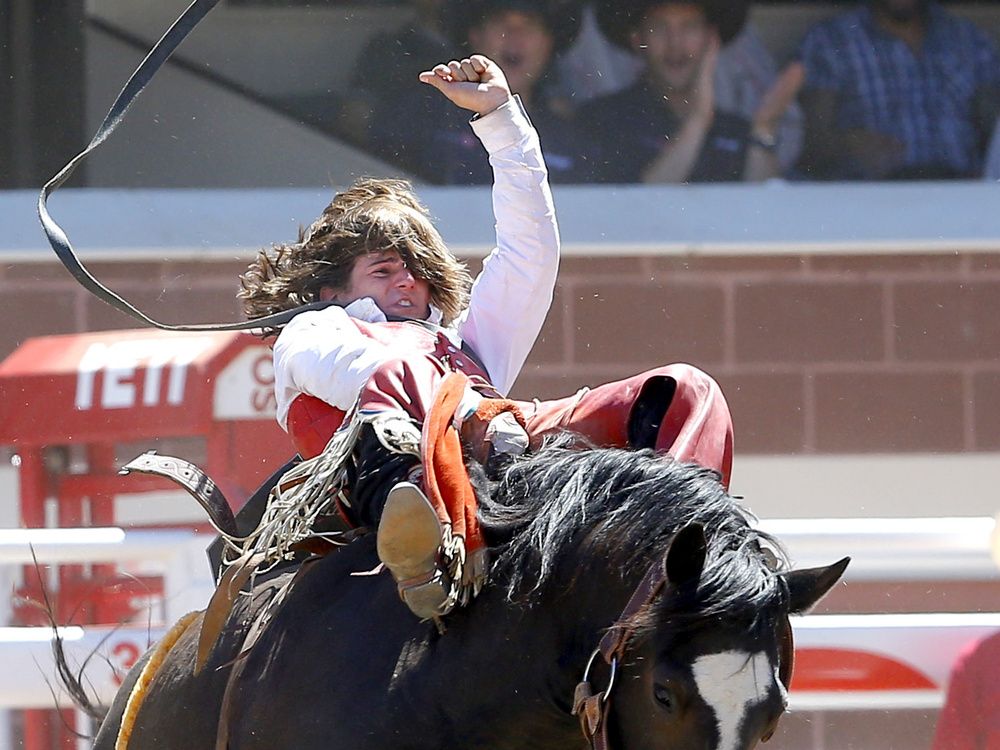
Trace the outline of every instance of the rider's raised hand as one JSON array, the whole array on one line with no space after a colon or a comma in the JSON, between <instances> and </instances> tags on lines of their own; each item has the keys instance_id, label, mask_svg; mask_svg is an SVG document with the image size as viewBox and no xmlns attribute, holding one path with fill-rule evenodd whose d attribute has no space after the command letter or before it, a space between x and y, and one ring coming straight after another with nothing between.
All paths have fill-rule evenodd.
<instances>
[{"instance_id":1,"label":"rider's raised hand","mask_svg":"<svg viewBox=\"0 0 1000 750\"><path fill-rule=\"evenodd\" d=\"M510 89L503 72L496 63L482 55L475 55L458 61L453 60L447 64L439 64L429 71L425 71L419 74L419 80L435 87L457 106L485 115L503 104L510 96Z\"/></svg>"}]
</instances>

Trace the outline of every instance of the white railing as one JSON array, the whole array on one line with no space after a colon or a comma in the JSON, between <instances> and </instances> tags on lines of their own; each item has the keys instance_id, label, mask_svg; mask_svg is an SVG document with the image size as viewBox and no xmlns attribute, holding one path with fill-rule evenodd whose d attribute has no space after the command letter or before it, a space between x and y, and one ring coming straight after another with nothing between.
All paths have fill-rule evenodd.
<instances>
[{"instance_id":1,"label":"white railing","mask_svg":"<svg viewBox=\"0 0 1000 750\"><path fill-rule=\"evenodd\" d=\"M760 527L778 538L786 547L795 566L806 567L826 565L847 555L853 557L845 580L1000 580L1000 569L995 561L996 520L992 517L940 517L936 518L862 518L774 519L760 521Z\"/></svg>"},{"instance_id":2,"label":"white railing","mask_svg":"<svg viewBox=\"0 0 1000 750\"><path fill-rule=\"evenodd\" d=\"M115 527L87 528L0 529L0 565L32 565L35 560L41 565L79 564L109 562L138 565L162 575L164 580L164 613L166 621L173 622L188 611L203 608L211 596L214 586L206 555L206 548L213 539L212 535L183 530L125 530Z\"/></svg>"},{"instance_id":3,"label":"white railing","mask_svg":"<svg viewBox=\"0 0 1000 750\"><path fill-rule=\"evenodd\" d=\"M881 710L893 708L935 709L941 705L950 667L964 646L1000 629L1000 613L976 614L815 615L793 618L796 649L829 649L843 651L862 651L905 664L925 677L934 686L907 690L793 690L790 699L793 710ZM58 687L52 654L52 629L41 627L0 628L0 707L48 708L53 706L53 694L61 704L70 705L67 697ZM59 628L69 665L77 667L89 659L86 671L87 683L98 700L107 703L113 698L122 676L154 640L162 636L165 628L116 628L98 626Z\"/></svg>"},{"instance_id":4,"label":"white railing","mask_svg":"<svg viewBox=\"0 0 1000 750\"><path fill-rule=\"evenodd\" d=\"M990 553L995 524L993 518L767 520L760 526L783 540L796 566L825 565L847 554L853 558L846 580L979 580L1000 578ZM870 651L907 664L926 677L936 687L919 690L810 692L793 691L792 705L801 710L909 707L926 709L940 705L949 667L962 646L1000 628L999 614L825 615L795 619L797 647ZM123 530L117 528L0 530L0 565L75 564L102 562L131 563L153 568L164 576L165 619L171 623L190 610L204 608L214 586L204 552L212 536L186 531ZM48 628L0 628L0 707L50 707L54 698L48 684L56 685L51 649L52 634ZM163 628L64 627L60 631L71 664L81 664L93 652L86 674L100 700L111 700L121 675L163 631Z\"/></svg>"},{"instance_id":5,"label":"white railing","mask_svg":"<svg viewBox=\"0 0 1000 750\"><path fill-rule=\"evenodd\" d=\"M54 702L67 706L73 705L57 680L52 646L53 634L49 627L2 627L0 631L0 662L5 666L0 672L0 708L52 708ZM165 628L118 628L95 626L86 628L72 626L59 628L68 662L75 672L86 662L85 683L99 702L109 705L124 675L153 642L164 635Z\"/></svg>"},{"instance_id":6,"label":"white railing","mask_svg":"<svg viewBox=\"0 0 1000 750\"><path fill-rule=\"evenodd\" d=\"M924 676L934 687L902 690L867 690L807 691L793 690L790 696L790 706L797 710L883 710L896 708L919 709L935 709L942 705L950 670L961 650L969 644L1000 630L1000 613L953 614L949 613L923 613L919 614L815 615L793 618L796 649L823 649L866 653L906 666Z\"/></svg>"},{"instance_id":7,"label":"white railing","mask_svg":"<svg viewBox=\"0 0 1000 750\"><path fill-rule=\"evenodd\" d=\"M1000 571L991 554L997 525L993 517L946 517L942 518L772 519L760 521L760 527L778 538L786 546L795 565L804 567L828 564L848 554L852 557L847 580L965 580L1000 579ZM167 590L173 595L180 595L184 581L212 586L204 551L213 537L182 530L126 530L111 527L74 529L0 529L0 564L32 564L32 548L41 564L65 564L110 561L154 561L169 568L183 562L183 575Z\"/></svg>"}]
</instances>

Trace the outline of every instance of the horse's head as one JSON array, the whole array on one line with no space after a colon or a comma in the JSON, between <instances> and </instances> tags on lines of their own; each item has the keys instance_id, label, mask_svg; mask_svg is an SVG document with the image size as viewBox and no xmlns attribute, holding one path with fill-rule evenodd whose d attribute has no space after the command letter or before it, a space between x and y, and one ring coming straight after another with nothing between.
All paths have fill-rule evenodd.
<instances>
[{"instance_id":1,"label":"horse's head","mask_svg":"<svg viewBox=\"0 0 1000 750\"><path fill-rule=\"evenodd\" d=\"M706 540L701 525L691 524L675 536L664 559L665 584L661 599L652 603L634 625L643 631L625 653L614 691L614 707L608 717L612 748L631 750L680 750L684 749L747 750L770 737L787 706L787 690L791 675L792 643L788 615L806 612L835 584L848 564L846 559L825 568L774 573L774 597L763 596L753 612L745 611L728 616L697 593L706 573ZM697 614L708 603L707 612Z\"/></svg>"},{"instance_id":2,"label":"horse's head","mask_svg":"<svg viewBox=\"0 0 1000 750\"><path fill-rule=\"evenodd\" d=\"M822 569L782 572L780 543L753 526L753 517L726 492L715 472L645 451L610 449L574 450L557 443L505 468L492 495L479 505L481 518L495 548L494 583L505 582L509 597L534 611L534 632L546 632L547 623L560 628L558 669L568 669L575 684L584 675L573 702L585 732L601 740L608 729L611 750L746 750L771 733L785 707L793 653L788 615L805 612L835 584L847 566L847 559ZM614 686L609 702L597 695L613 678ZM599 658L585 659L600 639ZM565 675L561 673L552 683L561 685Z\"/></svg>"}]
</instances>

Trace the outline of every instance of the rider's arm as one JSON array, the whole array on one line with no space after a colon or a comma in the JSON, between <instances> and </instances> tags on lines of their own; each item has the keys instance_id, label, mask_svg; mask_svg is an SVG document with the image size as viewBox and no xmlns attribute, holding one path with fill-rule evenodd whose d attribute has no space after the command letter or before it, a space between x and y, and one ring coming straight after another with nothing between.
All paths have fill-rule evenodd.
<instances>
[{"instance_id":1,"label":"rider's arm","mask_svg":"<svg viewBox=\"0 0 1000 750\"><path fill-rule=\"evenodd\" d=\"M353 406L361 389L374 371L387 357L384 347L363 334L351 320L347 312L339 306L332 306L322 310L305 312L296 316L286 325L274 344L275 389L278 421L285 428L290 405L299 394L307 394L315 397L346 411Z\"/></svg>"},{"instance_id":2,"label":"rider's arm","mask_svg":"<svg viewBox=\"0 0 1000 750\"><path fill-rule=\"evenodd\" d=\"M494 172L493 205L496 222L497 246L487 258L473 287L470 305L457 324L459 334L480 357L497 389L505 395L512 386L542 326L552 301L559 259L559 238L554 206L537 134L526 116L518 98L512 97L497 109L472 121L472 127L486 148Z\"/></svg>"}]
</instances>

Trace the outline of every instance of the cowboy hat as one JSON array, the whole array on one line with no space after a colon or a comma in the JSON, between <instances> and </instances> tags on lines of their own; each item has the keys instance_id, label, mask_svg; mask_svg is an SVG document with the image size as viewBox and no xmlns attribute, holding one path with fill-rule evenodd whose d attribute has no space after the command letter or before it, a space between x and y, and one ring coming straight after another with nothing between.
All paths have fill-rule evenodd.
<instances>
[{"instance_id":1,"label":"cowboy hat","mask_svg":"<svg viewBox=\"0 0 1000 750\"><path fill-rule=\"evenodd\" d=\"M443 15L450 37L458 44L466 46L470 29L482 23L492 14L496 14L506 11L518 11L540 16L553 38L554 52L557 54L566 50L575 39L579 30L582 12L580 0L452 0L446 7Z\"/></svg>"},{"instance_id":2,"label":"cowboy hat","mask_svg":"<svg viewBox=\"0 0 1000 750\"><path fill-rule=\"evenodd\" d=\"M654 7L671 3L687 4L700 6L704 12L708 23L716 28L723 45L732 40L744 27L749 9L749 0L597 0L597 18L599 26L608 40L625 49L631 50L630 36L647 12Z\"/></svg>"}]
</instances>

